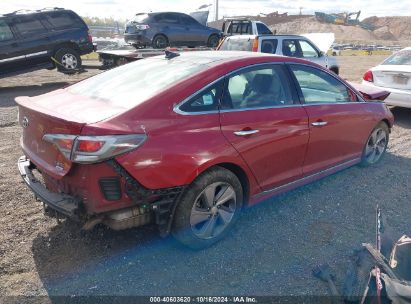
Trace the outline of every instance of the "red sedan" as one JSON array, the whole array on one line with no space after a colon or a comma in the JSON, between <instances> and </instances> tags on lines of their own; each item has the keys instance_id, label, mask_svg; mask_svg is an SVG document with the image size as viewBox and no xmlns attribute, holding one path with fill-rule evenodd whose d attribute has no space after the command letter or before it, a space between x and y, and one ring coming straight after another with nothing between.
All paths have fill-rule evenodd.
<instances>
[{"instance_id":1,"label":"red sedan","mask_svg":"<svg viewBox=\"0 0 411 304\"><path fill-rule=\"evenodd\" d=\"M358 91L334 74L315 64L299 59L247 52L190 52L150 58L126 65L90 78L69 87L33 98L18 97L19 120L23 128L21 143L24 154L18 162L20 172L27 185L44 204L49 214L61 214L84 223L84 229L90 229L100 223L118 230L155 222L159 227L161 234L166 235L171 232L181 242L193 248L201 248L211 245L226 235L237 219L241 208L255 204L269 197L308 183L356 164L370 165L379 161L386 150L394 117L383 103L375 101L365 101Z\"/></svg>"}]
</instances>

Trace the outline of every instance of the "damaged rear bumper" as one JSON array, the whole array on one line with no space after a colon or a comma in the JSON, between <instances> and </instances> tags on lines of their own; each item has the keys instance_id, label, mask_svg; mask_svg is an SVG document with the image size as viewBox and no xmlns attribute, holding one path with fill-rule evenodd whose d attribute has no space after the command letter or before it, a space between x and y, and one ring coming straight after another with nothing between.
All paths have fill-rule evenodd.
<instances>
[{"instance_id":1,"label":"damaged rear bumper","mask_svg":"<svg viewBox=\"0 0 411 304\"><path fill-rule=\"evenodd\" d=\"M55 193L48 190L34 175L32 171L34 167L30 161L25 156L21 156L18 161L18 168L21 176L23 180L26 184L33 192L36 198L40 200L49 207L57 212L77 221L80 221L80 201L73 197L65 194Z\"/></svg>"}]
</instances>

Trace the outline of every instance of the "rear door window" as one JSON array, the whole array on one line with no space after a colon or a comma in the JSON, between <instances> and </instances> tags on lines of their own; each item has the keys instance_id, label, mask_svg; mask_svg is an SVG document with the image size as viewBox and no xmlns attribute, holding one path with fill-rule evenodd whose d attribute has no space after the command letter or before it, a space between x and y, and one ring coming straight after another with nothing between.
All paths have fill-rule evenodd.
<instances>
[{"instance_id":1,"label":"rear door window","mask_svg":"<svg viewBox=\"0 0 411 304\"><path fill-rule=\"evenodd\" d=\"M46 14L47 18L47 20L52 26L53 27L57 29L72 28L78 28L84 26L81 20L73 14L66 12L54 12Z\"/></svg>"},{"instance_id":2,"label":"rear door window","mask_svg":"<svg viewBox=\"0 0 411 304\"><path fill-rule=\"evenodd\" d=\"M275 54L277 49L278 41L277 39L263 39L261 43L261 52L264 53Z\"/></svg>"},{"instance_id":3,"label":"rear door window","mask_svg":"<svg viewBox=\"0 0 411 304\"><path fill-rule=\"evenodd\" d=\"M294 39L284 39L282 45L282 51L283 55L291 57L302 57L302 55L298 40Z\"/></svg>"},{"instance_id":4,"label":"rear door window","mask_svg":"<svg viewBox=\"0 0 411 304\"><path fill-rule=\"evenodd\" d=\"M21 36L24 37L30 36L34 34L43 33L47 31L46 29L40 21L40 20L34 17L30 17L28 16L26 17L21 17L14 19L14 23L13 21L14 26Z\"/></svg>"},{"instance_id":5,"label":"rear door window","mask_svg":"<svg viewBox=\"0 0 411 304\"><path fill-rule=\"evenodd\" d=\"M179 24L180 22L179 15L177 14L172 13L162 14L161 21L159 22L174 24Z\"/></svg>"},{"instance_id":6,"label":"rear door window","mask_svg":"<svg viewBox=\"0 0 411 304\"><path fill-rule=\"evenodd\" d=\"M13 33L12 33L10 28L6 22L2 20L0 20L0 42L9 40L14 39Z\"/></svg>"}]
</instances>

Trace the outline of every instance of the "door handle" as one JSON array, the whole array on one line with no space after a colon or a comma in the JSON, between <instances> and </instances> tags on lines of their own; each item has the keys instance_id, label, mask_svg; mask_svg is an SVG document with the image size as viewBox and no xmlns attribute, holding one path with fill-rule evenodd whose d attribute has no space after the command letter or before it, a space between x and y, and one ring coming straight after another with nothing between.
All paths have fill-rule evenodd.
<instances>
[{"instance_id":1,"label":"door handle","mask_svg":"<svg viewBox=\"0 0 411 304\"><path fill-rule=\"evenodd\" d=\"M315 127L324 126L328 124L328 122L324 121L318 121L316 122L311 123L312 126L317 126Z\"/></svg>"},{"instance_id":2,"label":"door handle","mask_svg":"<svg viewBox=\"0 0 411 304\"><path fill-rule=\"evenodd\" d=\"M235 131L234 134L238 136L246 136L258 133L260 131L258 130L244 130L240 131Z\"/></svg>"}]
</instances>

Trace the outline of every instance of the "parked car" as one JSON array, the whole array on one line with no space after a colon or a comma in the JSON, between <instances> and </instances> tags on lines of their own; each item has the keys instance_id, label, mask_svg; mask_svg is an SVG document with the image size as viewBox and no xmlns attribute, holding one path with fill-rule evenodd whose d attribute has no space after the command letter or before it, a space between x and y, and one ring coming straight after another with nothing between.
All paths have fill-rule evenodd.
<instances>
[{"instance_id":1,"label":"parked car","mask_svg":"<svg viewBox=\"0 0 411 304\"><path fill-rule=\"evenodd\" d=\"M390 94L386 100L385 98L385 103L392 106L411 108L411 47L407 47L398 52L395 53L386 59L379 65L368 70L363 76L362 84L372 88L388 90Z\"/></svg>"},{"instance_id":2,"label":"parked car","mask_svg":"<svg viewBox=\"0 0 411 304\"><path fill-rule=\"evenodd\" d=\"M257 21L246 18L226 18L223 23L222 30L224 36L241 35L273 35L272 31L269 29L267 25L260 21Z\"/></svg>"},{"instance_id":3,"label":"parked car","mask_svg":"<svg viewBox=\"0 0 411 304\"><path fill-rule=\"evenodd\" d=\"M72 11L58 8L33 11L18 11L8 14L0 15L0 77L12 72L18 72L34 70L44 68L52 68L56 67L60 71L73 71L81 68L82 61L80 56L88 53L93 52L94 48L91 37L88 32L88 27L80 17Z\"/></svg>"},{"instance_id":4,"label":"parked car","mask_svg":"<svg viewBox=\"0 0 411 304\"><path fill-rule=\"evenodd\" d=\"M125 42L131 44L137 48L151 47L161 49L171 46L187 46L191 47L198 46L202 46L217 47L221 34L219 30L205 26L201 24L191 16L182 13L168 12L160 13L144 13L136 14L133 20L129 21L126 25L124 36Z\"/></svg>"},{"instance_id":5,"label":"parked car","mask_svg":"<svg viewBox=\"0 0 411 304\"><path fill-rule=\"evenodd\" d=\"M308 61L287 57L257 53L208 51L204 52L171 53L138 61L116 68L63 89L35 97L18 97L19 121L23 128L21 143L24 155L18 162L20 173L27 185L45 205L59 213L83 222L86 230L101 222L114 229L123 229L155 222L164 236L171 232L179 241L193 248L201 248L211 245L225 236L237 220L241 209L246 206L251 206L272 196L308 183L356 164L369 165L377 163L386 151L394 116L382 102L365 102L358 91L330 71ZM33 171L39 171L44 182L40 182Z\"/></svg>"},{"instance_id":6,"label":"parked car","mask_svg":"<svg viewBox=\"0 0 411 304\"><path fill-rule=\"evenodd\" d=\"M297 35L263 35L259 36L253 35L234 35L225 38L218 48L218 50L241 51L247 51L258 52L281 55L306 59L321 65L329 69L338 75L339 73L339 66L337 61L335 58L327 56L326 53L330 45L326 45L324 49L320 50L311 40L305 37Z\"/></svg>"}]
</instances>

